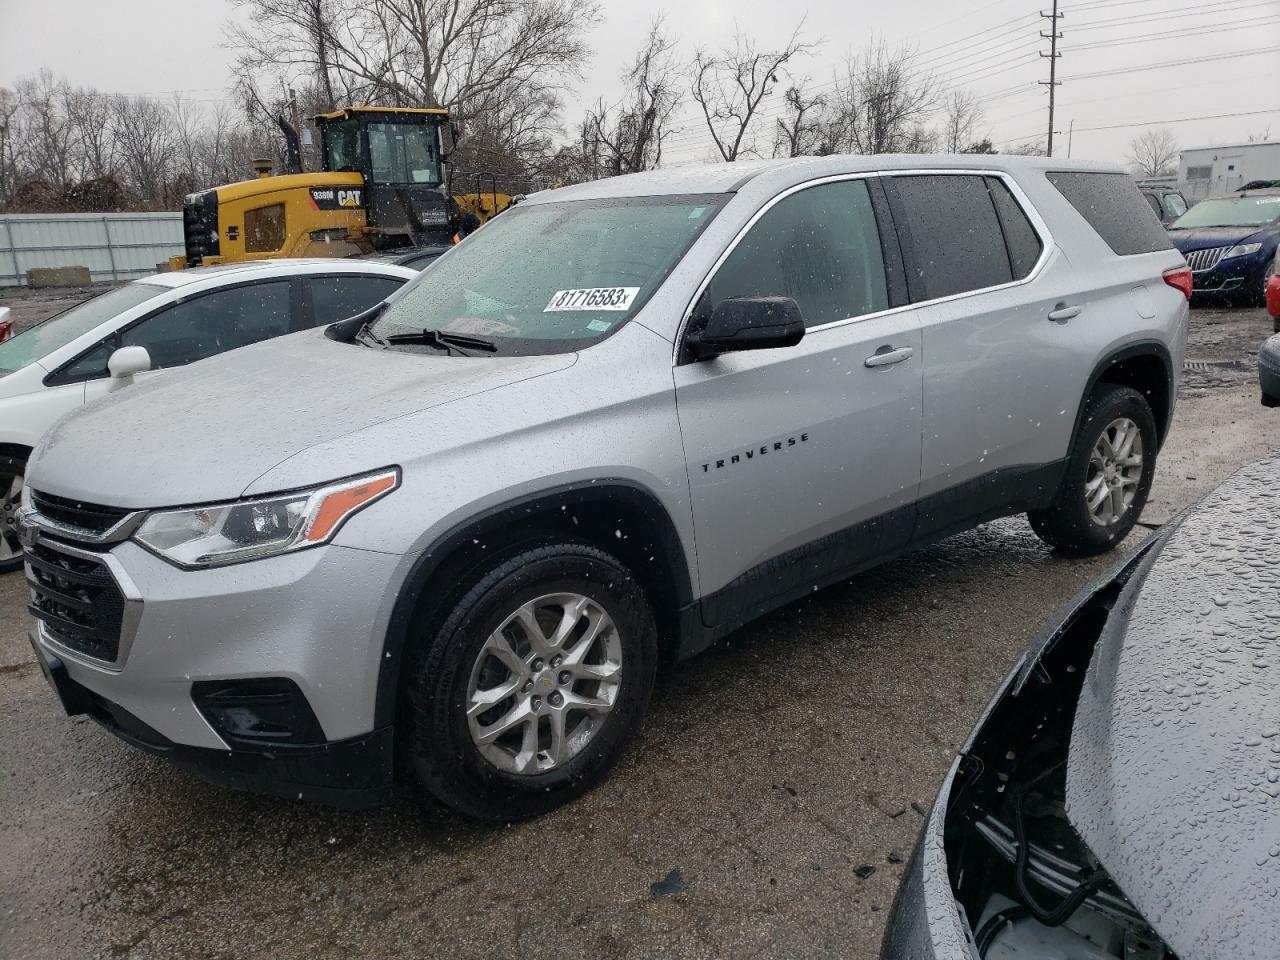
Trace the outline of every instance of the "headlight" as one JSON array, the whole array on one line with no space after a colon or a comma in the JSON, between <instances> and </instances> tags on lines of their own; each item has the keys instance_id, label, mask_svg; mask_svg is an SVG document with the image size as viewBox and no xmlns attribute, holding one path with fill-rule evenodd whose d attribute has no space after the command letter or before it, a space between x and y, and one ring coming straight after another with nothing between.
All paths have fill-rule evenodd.
<instances>
[{"instance_id":1,"label":"headlight","mask_svg":"<svg viewBox=\"0 0 1280 960\"><path fill-rule=\"evenodd\" d=\"M19 500L19 512L26 512L34 510L34 504L32 492L32 488L28 485L24 485L20 491Z\"/></svg>"},{"instance_id":2,"label":"headlight","mask_svg":"<svg viewBox=\"0 0 1280 960\"><path fill-rule=\"evenodd\" d=\"M1230 248L1222 258L1225 259L1257 253L1261 248L1262 244L1259 242L1236 245Z\"/></svg>"},{"instance_id":3,"label":"headlight","mask_svg":"<svg viewBox=\"0 0 1280 960\"><path fill-rule=\"evenodd\" d=\"M203 568L242 562L327 543L349 516L392 491L399 484L399 470L392 469L315 488L251 500L151 513L133 537L142 545L166 560L185 568Z\"/></svg>"}]
</instances>

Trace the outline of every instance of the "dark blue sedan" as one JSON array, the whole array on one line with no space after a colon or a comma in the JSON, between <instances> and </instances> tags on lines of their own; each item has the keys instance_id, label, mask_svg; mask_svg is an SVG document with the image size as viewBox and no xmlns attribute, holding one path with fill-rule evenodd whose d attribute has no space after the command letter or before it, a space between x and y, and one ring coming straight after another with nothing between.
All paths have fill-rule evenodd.
<instances>
[{"instance_id":1,"label":"dark blue sedan","mask_svg":"<svg viewBox=\"0 0 1280 960\"><path fill-rule=\"evenodd\" d=\"M1274 271L1277 248L1280 243L1280 189L1246 190L1228 197L1208 199L1197 204L1170 225L1168 231L1173 244L1182 252L1193 272L1193 292L1196 297L1224 297L1240 303L1252 305L1264 303L1267 283Z\"/></svg>"}]
</instances>

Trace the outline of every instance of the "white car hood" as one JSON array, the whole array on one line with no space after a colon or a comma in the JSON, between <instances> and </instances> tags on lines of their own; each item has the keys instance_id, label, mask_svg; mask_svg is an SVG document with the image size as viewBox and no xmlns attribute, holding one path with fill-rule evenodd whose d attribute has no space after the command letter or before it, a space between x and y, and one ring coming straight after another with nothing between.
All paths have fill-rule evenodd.
<instances>
[{"instance_id":1,"label":"white car hood","mask_svg":"<svg viewBox=\"0 0 1280 960\"><path fill-rule=\"evenodd\" d=\"M33 490L92 503L125 508L150 508L237 498L272 467L307 449L381 423L569 367L576 355L468 358L377 349L329 340L319 329L244 348L187 367L148 376L65 417L45 435L29 463L28 482ZM397 451L388 449L382 461L365 465L368 470L397 462Z\"/></svg>"}]
</instances>

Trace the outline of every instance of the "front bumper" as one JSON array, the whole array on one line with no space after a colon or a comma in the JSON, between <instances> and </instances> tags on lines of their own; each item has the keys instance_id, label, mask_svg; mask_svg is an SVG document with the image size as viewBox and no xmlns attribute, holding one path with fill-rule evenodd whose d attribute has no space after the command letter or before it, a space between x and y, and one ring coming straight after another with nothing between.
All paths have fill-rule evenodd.
<instances>
[{"instance_id":1,"label":"front bumper","mask_svg":"<svg viewBox=\"0 0 1280 960\"><path fill-rule=\"evenodd\" d=\"M1237 296L1261 293L1262 287L1262 278L1272 258L1253 255L1236 257L1223 260L1210 269L1192 273L1193 295L1211 297Z\"/></svg>"},{"instance_id":2,"label":"front bumper","mask_svg":"<svg viewBox=\"0 0 1280 960\"><path fill-rule=\"evenodd\" d=\"M944 845L944 824L952 787L961 760L956 757L931 810L894 901L882 944L881 960L978 960L978 955L968 926L952 891Z\"/></svg>"},{"instance_id":3,"label":"front bumper","mask_svg":"<svg viewBox=\"0 0 1280 960\"><path fill-rule=\"evenodd\" d=\"M45 623L36 621L30 641L69 712L88 714L131 743L194 768L218 782L285 796L300 796L340 803L372 803L387 799L392 773L390 730L375 724L378 675L401 556L331 545L223 568L184 572L127 540L99 553L125 588L127 607L115 662L104 662L66 645ZM306 742L242 742L214 725L193 699L193 687L271 677L296 690L313 720ZM38 532L39 543L59 545Z\"/></svg>"},{"instance_id":4,"label":"front bumper","mask_svg":"<svg viewBox=\"0 0 1280 960\"><path fill-rule=\"evenodd\" d=\"M335 806L359 808L378 806L389 801L393 793L393 730L389 727L340 741L301 745L280 745L215 749L176 744L122 707L73 680L63 660L49 653L32 632L29 636L39 665L68 716L87 715L128 744L164 758L210 782L235 789L284 798L312 801Z\"/></svg>"}]
</instances>

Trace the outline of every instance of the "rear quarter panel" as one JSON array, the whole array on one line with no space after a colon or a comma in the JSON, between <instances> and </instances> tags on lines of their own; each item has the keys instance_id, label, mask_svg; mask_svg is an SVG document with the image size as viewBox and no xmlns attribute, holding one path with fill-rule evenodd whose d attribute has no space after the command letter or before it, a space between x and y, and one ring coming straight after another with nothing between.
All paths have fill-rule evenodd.
<instances>
[{"instance_id":1,"label":"rear quarter panel","mask_svg":"<svg viewBox=\"0 0 1280 960\"><path fill-rule=\"evenodd\" d=\"M1171 361L1174 397L1179 379L1189 324L1189 307L1183 294L1163 281L1163 272L1185 266L1183 257L1175 248L1150 253L1125 256L1116 255L1092 226L1047 179L1043 170L1020 172L1018 181L1047 222L1057 244L1076 270L1086 309L1070 322L1072 349L1064 361L1072 364L1070 379L1073 396L1063 398L1082 406L1089 379L1117 353L1140 343L1161 346ZM1055 424L1056 440L1064 455L1069 444L1073 423Z\"/></svg>"}]
</instances>

